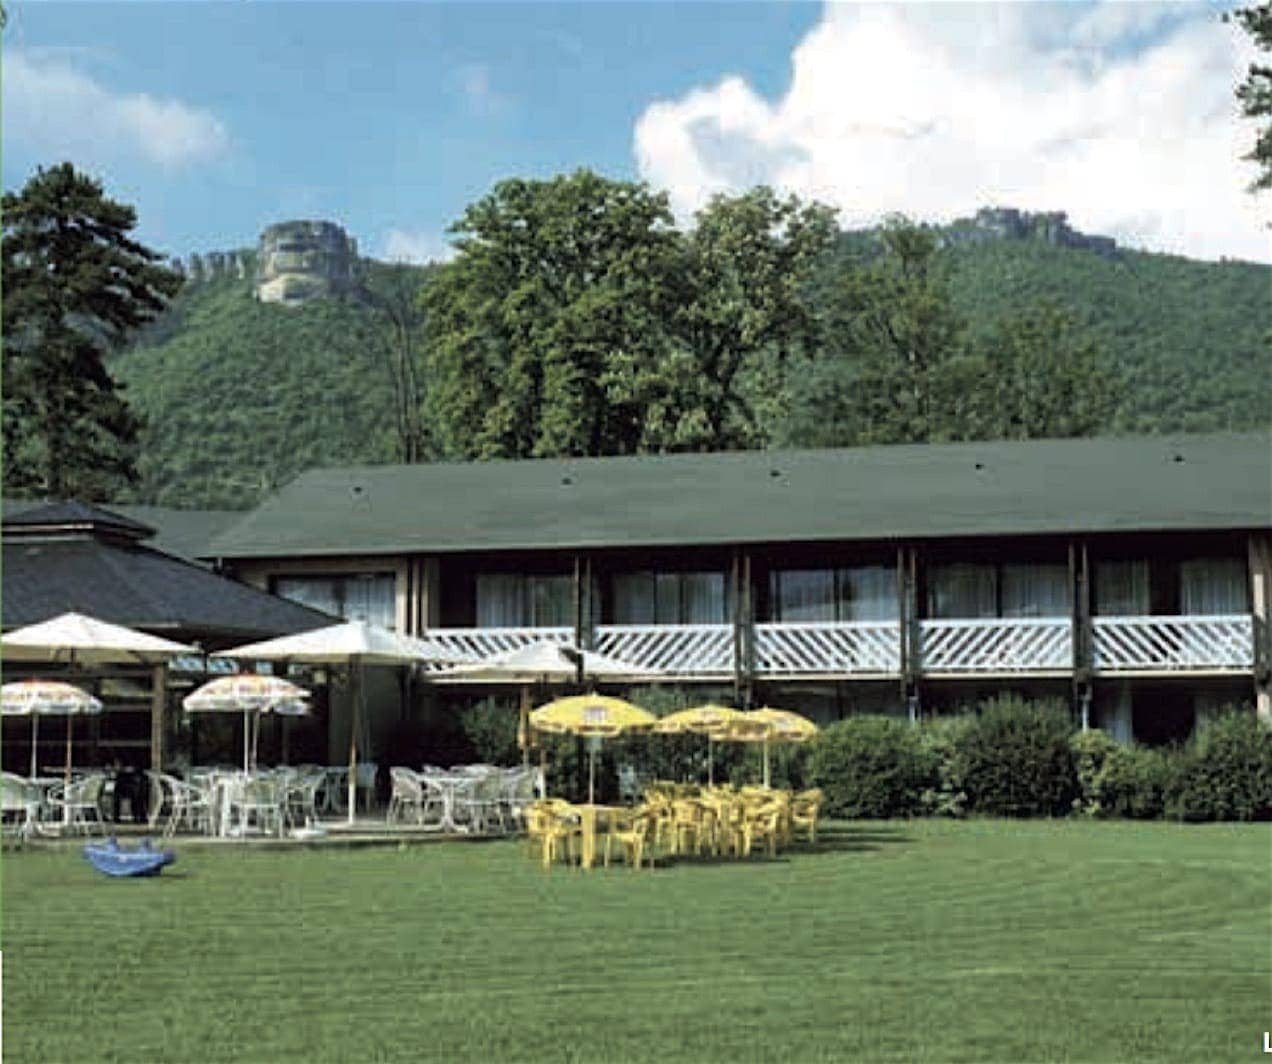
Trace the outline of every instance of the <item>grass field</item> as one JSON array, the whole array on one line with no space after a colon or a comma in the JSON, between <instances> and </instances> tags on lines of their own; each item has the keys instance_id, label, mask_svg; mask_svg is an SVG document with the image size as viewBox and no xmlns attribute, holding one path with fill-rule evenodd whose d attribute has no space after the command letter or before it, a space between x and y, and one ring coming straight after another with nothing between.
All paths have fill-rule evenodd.
<instances>
[{"instance_id":1,"label":"grass field","mask_svg":"<svg viewBox=\"0 0 1272 1064\"><path fill-rule=\"evenodd\" d=\"M606 1061L1014 1061L1261 1060L1263 1031L1272 1027L1272 830L1267 825L1213 826L1076 822L922 821L832 826L817 851L797 850L774 861L676 864L636 875L624 869L542 871L516 842L455 843L393 848L281 852L189 847L160 880L112 881L98 877L75 851L6 853L2 866L5 1061L548 1060Z\"/></svg>"}]
</instances>

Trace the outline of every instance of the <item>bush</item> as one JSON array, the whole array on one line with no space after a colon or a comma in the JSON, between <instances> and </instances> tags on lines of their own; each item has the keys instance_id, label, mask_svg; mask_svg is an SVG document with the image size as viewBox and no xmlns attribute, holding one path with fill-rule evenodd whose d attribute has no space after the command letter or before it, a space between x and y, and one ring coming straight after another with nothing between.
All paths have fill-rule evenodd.
<instances>
[{"instance_id":1,"label":"bush","mask_svg":"<svg viewBox=\"0 0 1272 1064\"><path fill-rule=\"evenodd\" d=\"M1247 821L1272 819L1272 732L1251 711L1238 709L1226 713L1205 726L1189 746L1177 752L1165 789L1164 802L1166 815L1174 819L1189 821L1231 820Z\"/></svg>"},{"instance_id":2,"label":"bush","mask_svg":"<svg viewBox=\"0 0 1272 1064\"><path fill-rule=\"evenodd\" d=\"M825 812L832 816L875 818L916 815L924 811L923 794L937 784L935 760L922 748L917 730L907 723L884 717L863 716L840 722L824 730L811 744L808 765L809 782L822 789L825 795Z\"/></svg>"},{"instance_id":3,"label":"bush","mask_svg":"<svg viewBox=\"0 0 1272 1064\"><path fill-rule=\"evenodd\" d=\"M922 801L925 812L935 815L962 816L966 813L967 795L959 777L956 754L960 737L969 725L972 718L968 715L956 715L925 719L919 728L919 742L925 756L935 768L934 784L923 792Z\"/></svg>"},{"instance_id":4,"label":"bush","mask_svg":"<svg viewBox=\"0 0 1272 1064\"><path fill-rule=\"evenodd\" d=\"M1176 757L1175 752L1119 744L1098 729L1073 735L1070 743L1079 791L1073 803L1074 809L1089 816L1146 819L1161 816L1164 805L1164 794Z\"/></svg>"},{"instance_id":5,"label":"bush","mask_svg":"<svg viewBox=\"0 0 1272 1064\"><path fill-rule=\"evenodd\" d=\"M1078 790L1069 740L1071 727L1067 710L1057 701L1032 702L1010 694L985 701L956 740L953 775L966 794L971 812L1006 816L1061 815L1067 813Z\"/></svg>"}]
</instances>

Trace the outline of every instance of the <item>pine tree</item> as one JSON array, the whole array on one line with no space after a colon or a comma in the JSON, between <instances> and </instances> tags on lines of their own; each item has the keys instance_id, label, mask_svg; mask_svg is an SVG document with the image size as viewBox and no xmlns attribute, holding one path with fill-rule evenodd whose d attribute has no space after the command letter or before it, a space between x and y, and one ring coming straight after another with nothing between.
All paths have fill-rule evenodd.
<instances>
[{"instance_id":1,"label":"pine tree","mask_svg":"<svg viewBox=\"0 0 1272 1064\"><path fill-rule=\"evenodd\" d=\"M64 163L47 170L41 168L19 193L3 196L3 307L4 483L7 493L108 500L125 482L134 482L139 423L104 364L104 356L119 348L130 334L156 316L180 286L180 277L157 263L161 256L128 237L137 222L134 209L105 197L101 184Z\"/></svg>"}]
</instances>

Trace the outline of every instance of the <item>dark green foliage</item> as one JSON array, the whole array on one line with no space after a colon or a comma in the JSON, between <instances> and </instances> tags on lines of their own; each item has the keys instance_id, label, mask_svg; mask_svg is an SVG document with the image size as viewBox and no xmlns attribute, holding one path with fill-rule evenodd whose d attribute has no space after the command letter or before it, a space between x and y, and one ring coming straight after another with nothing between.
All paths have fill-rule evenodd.
<instances>
[{"instance_id":1,"label":"dark green foliage","mask_svg":"<svg viewBox=\"0 0 1272 1064\"><path fill-rule=\"evenodd\" d=\"M1011 694L985 701L955 743L955 778L967 795L970 812L1009 816L1062 815L1068 812L1078 787L1069 742L1071 727L1067 710L1056 701L1032 702Z\"/></svg>"},{"instance_id":2,"label":"dark green foliage","mask_svg":"<svg viewBox=\"0 0 1272 1064\"><path fill-rule=\"evenodd\" d=\"M472 752L472 761L486 764L511 765L520 763L521 753L517 743L519 714L516 695L491 697L480 700L460 713L460 725Z\"/></svg>"},{"instance_id":3,"label":"dark green foliage","mask_svg":"<svg viewBox=\"0 0 1272 1064\"><path fill-rule=\"evenodd\" d=\"M1152 748L1120 744L1098 729L1073 735L1071 742L1079 793L1073 804L1075 810L1089 816L1152 819L1162 815L1165 790L1179 760L1178 751L1165 748Z\"/></svg>"},{"instance_id":4,"label":"dark green foliage","mask_svg":"<svg viewBox=\"0 0 1272 1064\"><path fill-rule=\"evenodd\" d=\"M150 346L146 337L112 365L128 386L136 406L146 417L137 499L167 506L246 507L305 469L317 466L391 461L400 453L391 373L385 357L383 325L376 312L353 297L327 299L292 308L255 301L249 280L221 278L184 289L173 310L183 316L187 327L164 342Z\"/></svg>"},{"instance_id":5,"label":"dark green foliage","mask_svg":"<svg viewBox=\"0 0 1272 1064\"><path fill-rule=\"evenodd\" d=\"M906 722L884 717L861 716L849 719L830 726L813 740L809 756L808 777L813 786L820 787L826 796L824 810L827 815L857 818L879 818L916 815L925 811L923 796L937 784L937 767L935 759L921 743L917 729Z\"/></svg>"},{"instance_id":6,"label":"dark green foliage","mask_svg":"<svg viewBox=\"0 0 1272 1064\"><path fill-rule=\"evenodd\" d=\"M17 193L3 196L4 487L11 494L109 499L136 476L135 462L139 423L102 360L140 327L157 316L180 283L178 276L158 264L159 255L128 237L137 222L134 209L105 197L102 185L65 163L39 172Z\"/></svg>"},{"instance_id":7,"label":"dark green foliage","mask_svg":"<svg viewBox=\"0 0 1272 1064\"><path fill-rule=\"evenodd\" d=\"M1231 710L1205 726L1191 743L1176 754L1166 786L1165 814L1168 818L1188 821L1235 820L1243 821L1272 819L1272 731L1247 710Z\"/></svg>"},{"instance_id":8,"label":"dark green foliage","mask_svg":"<svg viewBox=\"0 0 1272 1064\"><path fill-rule=\"evenodd\" d=\"M969 713L927 718L922 721L919 730L919 742L924 755L935 768L934 782L922 795L924 811L931 814L958 817L967 813L967 795L960 783L957 756L961 737L973 720Z\"/></svg>"},{"instance_id":9,"label":"dark green foliage","mask_svg":"<svg viewBox=\"0 0 1272 1064\"><path fill-rule=\"evenodd\" d=\"M1242 106L1242 112L1246 117L1264 120L1257 129L1255 142L1251 152L1243 157L1258 165L1258 172L1250 191L1265 191L1272 188L1272 65L1265 61L1251 64L1243 81L1236 89L1236 95ZM1250 37L1257 48L1265 56L1272 51L1272 2L1265 1L1237 11L1232 14Z\"/></svg>"}]
</instances>

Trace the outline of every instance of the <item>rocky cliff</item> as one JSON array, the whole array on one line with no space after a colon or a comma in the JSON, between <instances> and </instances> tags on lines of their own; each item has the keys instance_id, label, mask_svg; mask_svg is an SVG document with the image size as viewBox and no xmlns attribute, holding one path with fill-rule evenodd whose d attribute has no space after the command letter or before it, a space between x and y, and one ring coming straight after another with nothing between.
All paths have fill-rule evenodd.
<instances>
[{"instance_id":1,"label":"rocky cliff","mask_svg":"<svg viewBox=\"0 0 1272 1064\"><path fill-rule=\"evenodd\" d=\"M302 220L279 223L265 229L259 241L255 291L258 301L294 305L347 290L353 284L358 258L356 242L337 224L327 221Z\"/></svg>"}]
</instances>

